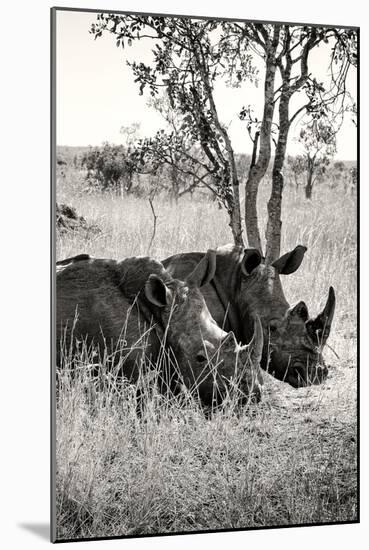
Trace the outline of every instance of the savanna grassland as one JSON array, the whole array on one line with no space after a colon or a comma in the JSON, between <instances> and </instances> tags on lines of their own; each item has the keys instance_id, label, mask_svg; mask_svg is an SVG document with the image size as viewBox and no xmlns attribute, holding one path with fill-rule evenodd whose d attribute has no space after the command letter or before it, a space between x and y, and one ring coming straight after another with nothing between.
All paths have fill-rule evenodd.
<instances>
[{"instance_id":1,"label":"savanna grassland","mask_svg":"<svg viewBox=\"0 0 369 550\"><path fill-rule=\"evenodd\" d=\"M153 386L147 388L144 412L138 417L134 393L129 385L117 390L115 383L107 383L104 391L96 390L86 361L73 378L61 370L57 407L56 461L57 465L57 539L257 527L320 522L353 521L357 519L356 390L356 197L345 195L340 188L317 187L312 201L307 201L302 193L287 185L283 205L283 253L300 244L309 247L301 267L295 274L283 278L284 292L289 303L304 299L312 317L324 306L330 284L335 288L337 299L336 313L325 357L331 367L329 377L322 385L297 390L265 374L263 402L240 412L229 405L208 419L191 396L181 402L160 397ZM158 218L155 237L149 251L153 228L153 216L147 199L83 192L82 175L69 167L57 181L57 202L71 205L90 222L100 227L101 233L67 232L57 235L57 259L84 252L97 257L117 258L145 254L161 259L179 251L204 250L232 241L225 213L211 200L183 198L175 205L160 197L155 197L154 206ZM259 190L259 211L264 225L269 186L267 181Z\"/></svg>"}]
</instances>

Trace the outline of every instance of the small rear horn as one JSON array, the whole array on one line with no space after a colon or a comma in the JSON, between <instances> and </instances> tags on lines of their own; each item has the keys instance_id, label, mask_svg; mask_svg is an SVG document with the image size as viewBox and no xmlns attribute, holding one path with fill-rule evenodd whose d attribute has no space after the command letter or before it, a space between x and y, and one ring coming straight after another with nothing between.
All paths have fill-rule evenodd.
<instances>
[{"instance_id":1,"label":"small rear horn","mask_svg":"<svg viewBox=\"0 0 369 550\"><path fill-rule=\"evenodd\" d=\"M336 301L334 287L330 287L326 304L323 310L315 319L311 320L306 323L307 328L314 339L317 340L318 345L324 345L329 337L330 332L335 310L335 305Z\"/></svg>"}]
</instances>

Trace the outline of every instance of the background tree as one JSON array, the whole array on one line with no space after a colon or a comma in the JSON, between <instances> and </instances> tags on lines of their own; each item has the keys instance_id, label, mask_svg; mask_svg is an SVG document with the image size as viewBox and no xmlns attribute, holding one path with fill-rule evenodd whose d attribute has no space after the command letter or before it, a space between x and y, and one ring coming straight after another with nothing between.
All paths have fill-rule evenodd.
<instances>
[{"instance_id":1,"label":"background tree","mask_svg":"<svg viewBox=\"0 0 369 550\"><path fill-rule=\"evenodd\" d=\"M346 194L347 190L348 178L348 170L344 162L342 161L335 161L331 167L331 177L333 178L333 182L332 182L334 186L338 185L342 183Z\"/></svg>"},{"instance_id":2,"label":"background tree","mask_svg":"<svg viewBox=\"0 0 369 550\"><path fill-rule=\"evenodd\" d=\"M300 183L301 176L305 173L306 166L305 168L305 163L304 159L302 155L295 155L297 156L287 155L287 166L292 177L297 190Z\"/></svg>"},{"instance_id":3,"label":"background tree","mask_svg":"<svg viewBox=\"0 0 369 550\"><path fill-rule=\"evenodd\" d=\"M127 126L121 126L120 131L120 132L124 138L125 143L124 144L127 150L138 138L138 133L140 129L140 123L136 122L133 123Z\"/></svg>"},{"instance_id":4,"label":"background tree","mask_svg":"<svg viewBox=\"0 0 369 550\"><path fill-rule=\"evenodd\" d=\"M357 192L357 167L355 166L350 169L351 182L350 189L351 194L353 194Z\"/></svg>"},{"instance_id":5,"label":"background tree","mask_svg":"<svg viewBox=\"0 0 369 550\"><path fill-rule=\"evenodd\" d=\"M135 160L135 150L134 143L138 138L138 134L140 127L140 123L135 122L128 126L122 126L120 129L120 133L124 136L125 142L125 148L126 152L124 172L124 185L122 180L121 191L121 195L123 198L124 193L130 193L132 189L133 183L133 177L136 171Z\"/></svg>"},{"instance_id":6,"label":"background tree","mask_svg":"<svg viewBox=\"0 0 369 550\"><path fill-rule=\"evenodd\" d=\"M324 175L326 168L330 163L331 159L336 151L336 131L328 121L323 118L319 120L315 118L301 130L299 140L303 148L303 158L305 163L306 175L305 195L307 199L311 199L312 195L313 187L318 178Z\"/></svg>"},{"instance_id":7,"label":"background tree","mask_svg":"<svg viewBox=\"0 0 369 550\"><path fill-rule=\"evenodd\" d=\"M196 188L203 187L209 190L219 202L223 203L223 196L220 191L213 168L207 161L207 157L192 133L187 132L188 119L178 114L176 110L172 110L168 96L151 98L148 105L155 109L163 118L166 123L168 129L158 131L154 137L140 140L135 144L137 156L142 166L149 170L149 166L155 173L159 166L166 166L169 177L169 196L176 201L181 197L188 193L192 194Z\"/></svg>"},{"instance_id":8,"label":"background tree","mask_svg":"<svg viewBox=\"0 0 369 550\"><path fill-rule=\"evenodd\" d=\"M163 129L158 131L153 137L141 139L137 142L132 150L132 153L136 159L136 171L140 174L147 173L145 174L157 175L160 170L163 176L161 180L159 187L168 191L170 197L176 201L181 197L187 193L191 193L201 184L210 189L214 194L218 193L216 187L212 187L209 180L209 172L206 164L202 168L202 162L198 152L191 142L183 132L177 134L173 132L167 132Z\"/></svg>"}]
</instances>

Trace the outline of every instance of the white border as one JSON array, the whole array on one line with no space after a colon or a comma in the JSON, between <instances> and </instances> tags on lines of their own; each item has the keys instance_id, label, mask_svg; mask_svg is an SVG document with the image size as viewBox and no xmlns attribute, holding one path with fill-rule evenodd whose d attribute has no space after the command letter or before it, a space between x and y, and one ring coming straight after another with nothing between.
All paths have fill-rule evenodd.
<instances>
[{"instance_id":1,"label":"white border","mask_svg":"<svg viewBox=\"0 0 369 550\"><path fill-rule=\"evenodd\" d=\"M54 4L47 0L32 2L22 0L2 7L1 49L3 64L1 89L4 126L2 130L1 211L0 218L2 242L1 295L1 332L2 336L0 417L1 425L1 480L0 491L1 543L4 548L37 548L48 541L21 525L27 524L46 525L49 520L49 192L50 188L49 151L49 8ZM68 7L108 8L113 10L150 11L240 18L339 24L361 26L361 71L362 89L361 114L362 126L361 147L364 152L361 165L362 241L361 261L363 273L367 272L367 256L364 249L368 227L368 146L364 124L368 119L368 20L363 2L356 0L350 2L311 0L304 3L293 0L254 2L201 2L191 0L175 5L169 0L132 0L124 2L113 0L70 0L56 4ZM151 548L222 548L226 546L257 548L307 549L328 547L347 550L354 543L356 548L363 548L364 540L368 538L368 422L368 399L364 394L368 381L365 350L363 348L361 363L362 410L361 414L362 434L361 448L362 504L360 525L277 530L81 543L100 548L122 546L131 549ZM367 303L368 295L362 287L362 311ZM367 323L363 317L361 332L365 342Z\"/></svg>"}]
</instances>

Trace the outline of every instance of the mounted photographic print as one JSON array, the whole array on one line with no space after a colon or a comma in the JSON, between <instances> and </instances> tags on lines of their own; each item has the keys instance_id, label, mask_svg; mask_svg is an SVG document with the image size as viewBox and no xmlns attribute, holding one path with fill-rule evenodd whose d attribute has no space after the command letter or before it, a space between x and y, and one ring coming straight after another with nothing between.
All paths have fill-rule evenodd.
<instances>
[{"instance_id":1,"label":"mounted photographic print","mask_svg":"<svg viewBox=\"0 0 369 550\"><path fill-rule=\"evenodd\" d=\"M52 540L57 541L195 533L358 522L357 391L357 134L358 28L279 22L262 22L180 16L52 8L52 395L51 490Z\"/></svg>"}]
</instances>

